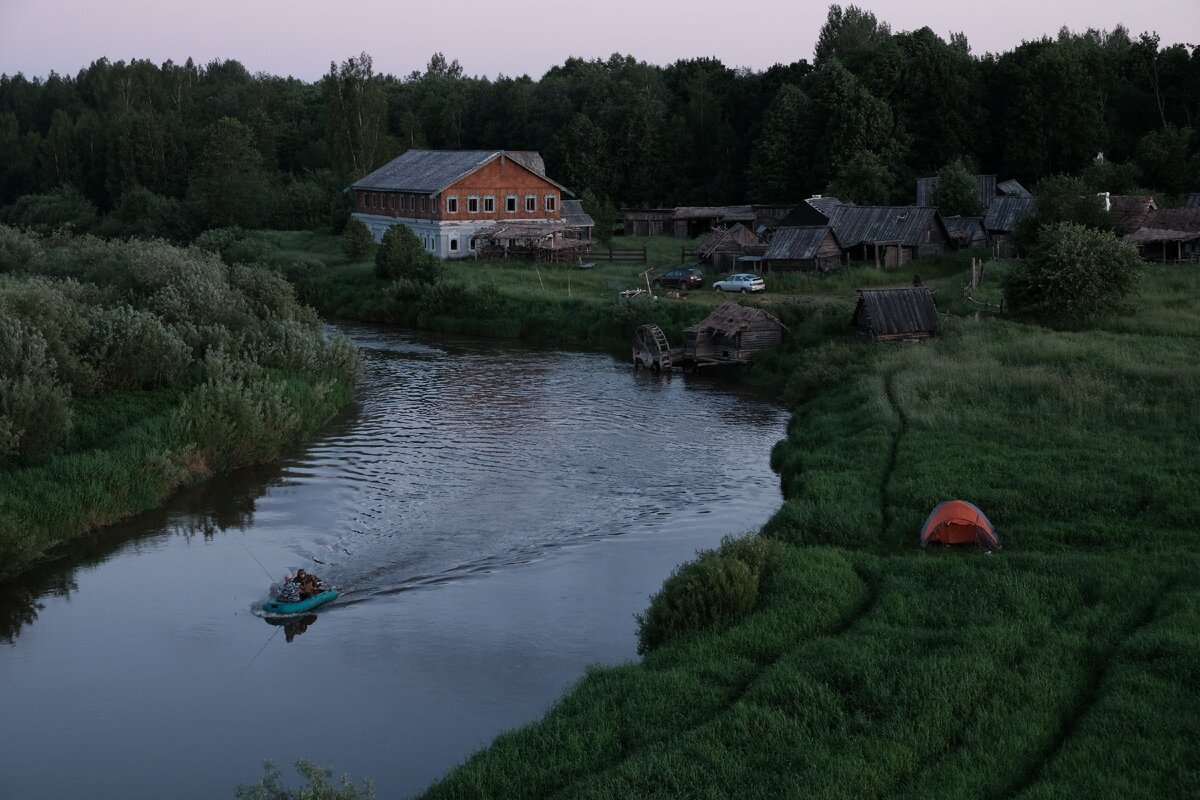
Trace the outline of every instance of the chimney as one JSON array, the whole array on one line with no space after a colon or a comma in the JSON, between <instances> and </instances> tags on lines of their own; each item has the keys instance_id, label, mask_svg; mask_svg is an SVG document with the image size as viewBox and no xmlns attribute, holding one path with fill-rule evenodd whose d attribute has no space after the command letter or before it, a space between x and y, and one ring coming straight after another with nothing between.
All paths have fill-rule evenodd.
<instances>
[{"instance_id":1,"label":"chimney","mask_svg":"<svg viewBox=\"0 0 1200 800\"><path fill-rule=\"evenodd\" d=\"M1099 192L1096 196L1103 198L1104 205L1104 209L1107 213L1111 211L1111 197L1109 192Z\"/></svg>"}]
</instances>

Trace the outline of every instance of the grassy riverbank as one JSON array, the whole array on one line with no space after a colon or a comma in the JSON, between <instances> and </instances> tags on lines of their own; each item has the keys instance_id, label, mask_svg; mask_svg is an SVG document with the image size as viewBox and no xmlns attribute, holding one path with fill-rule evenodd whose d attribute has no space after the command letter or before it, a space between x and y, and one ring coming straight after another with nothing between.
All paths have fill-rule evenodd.
<instances>
[{"instance_id":1,"label":"grassy riverbank","mask_svg":"<svg viewBox=\"0 0 1200 800\"><path fill-rule=\"evenodd\" d=\"M0 308L0 572L0 580L12 577L74 539L124 517L157 506L176 489L235 468L273 460L282 450L313 432L351 399L358 357L344 340L324 341L319 318L296 300L294 289L265 267L226 267L212 254L155 243L117 243L70 237L38 238L0 227Z\"/></svg>"},{"instance_id":2,"label":"grassy riverbank","mask_svg":"<svg viewBox=\"0 0 1200 800\"><path fill-rule=\"evenodd\" d=\"M796 408L788 436L772 453L786 499L763 533L786 544L783 559L752 569L735 550L711 554L679 571L725 576L725 581L670 581L652 606L679 617L671 638L649 650L642 663L592 670L542 721L503 736L427 792L427 798L461 797L1162 797L1200 794L1200 772L1192 755L1200 745L1200 697L1195 690L1200 636L1200 564L1192 530L1200 500L1200 427L1197 294L1200 276L1187 268L1151 267L1134 313L1111 317L1084 331L1055 331L1005 320L950 319L942 339L920 346L860 348L839 337L781 358L774 364ZM919 551L915 532L934 503L952 496L975 500L998 525L1006 548L999 554ZM752 613L735 611L748 591Z\"/></svg>"}]
</instances>

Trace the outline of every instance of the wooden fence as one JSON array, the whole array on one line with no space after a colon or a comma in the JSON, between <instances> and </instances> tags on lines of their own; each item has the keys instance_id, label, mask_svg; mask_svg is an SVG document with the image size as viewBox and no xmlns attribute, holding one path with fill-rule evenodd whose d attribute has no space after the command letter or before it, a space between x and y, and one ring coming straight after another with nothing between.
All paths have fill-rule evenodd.
<instances>
[{"instance_id":1,"label":"wooden fence","mask_svg":"<svg viewBox=\"0 0 1200 800\"><path fill-rule=\"evenodd\" d=\"M612 249L607 251L597 250L592 253L591 258L599 262L605 261L618 264L645 264L647 260L647 248Z\"/></svg>"}]
</instances>

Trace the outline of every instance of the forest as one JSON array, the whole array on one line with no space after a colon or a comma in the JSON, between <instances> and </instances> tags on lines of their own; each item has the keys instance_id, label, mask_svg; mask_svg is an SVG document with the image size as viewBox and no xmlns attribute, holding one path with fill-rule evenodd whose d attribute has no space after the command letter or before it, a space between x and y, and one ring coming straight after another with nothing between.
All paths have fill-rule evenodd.
<instances>
[{"instance_id":1,"label":"forest","mask_svg":"<svg viewBox=\"0 0 1200 800\"><path fill-rule=\"evenodd\" d=\"M538 149L551 174L596 208L606 200L617 206L797 201L814 193L832 193L862 203L913 202L913 178L936 173L953 160L1033 186L1047 175L1082 175L1095 191L1151 190L1171 198L1200 188L1200 46L1162 43L1154 32L1135 35L1120 25L1111 31L1061 32L998 54L974 54L965 35L942 38L929 28L898 32L866 10L833 5L816 37L814 58L754 71L699 57L659 67L618 53L605 60L569 59L539 77L470 77L457 62L435 52L423 73L377 74L366 52L334 64L317 83L247 71L238 61L97 61L70 75L0 77L0 221L46 231L69 224L76 232L186 240L209 228L339 229L350 211L343 187L407 149Z\"/></svg>"}]
</instances>

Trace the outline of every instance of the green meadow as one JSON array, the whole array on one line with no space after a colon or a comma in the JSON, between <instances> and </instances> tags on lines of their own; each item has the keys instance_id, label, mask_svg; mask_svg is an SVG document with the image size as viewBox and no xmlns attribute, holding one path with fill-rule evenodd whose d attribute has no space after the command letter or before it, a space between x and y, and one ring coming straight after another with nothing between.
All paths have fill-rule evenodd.
<instances>
[{"instance_id":1,"label":"green meadow","mask_svg":"<svg viewBox=\"0 0 1200 800\"><path fill-rule=\"evenodd\" d=\"M921 261L887 273L856 265L829 275L767 275L768 292L739 300L767 307L792 329L788 345L739 373L794 409L786 437L770 454L785 500L760 533L730 541L678 568L639 616L639 663L593 668L540 721L501 736L428 790L425 798L801 797L806 798L1154 798L1200 796L1200 560L1193 542L1200 513L1200 358L1200 271L1151 264L1129 308L1072 330L1041 327L997 315L1006 264L988 262L983 285L966 297L967 255ZM459 262L445 270L457 300L436 304L432 294L398 296L364 264L348 265L327 241L321 263L295 279L302 297L331 314L623 350L636 323L657 321L672 339L724 298L708 290L643 302L618 301L616 292L636 286L642 267L604 266L587 271L509 262ZM911 284L917 279L933 288L945 323L942 337L919 345L864 345L853 342L849 325L857 287ZM936 502L957 497L976 502L996 524L1005 547L991 556L969 549L919 549L917 531ZM650 264L660 271L678 263L678 240L659 240Z\"/></svg>"},{"instance_id":2,"label":"green meadow","mask_svg":"<svg viewBox=\"0 0 1200 800\"><path fill-rule=\"evenodd\" d=\"M641 616L642 662L592 669L541 721L502 736L426 792L428 798L508 797L1111 798L1198 796L1200 787L1200 559L1193 543L1200 504L1200 424L1197 297L1200 275L1187 267L1151 267L1131 309L1080 330L1054 330L972 312L954 268L918 265L948 313L942 338L919 345L866 346L851 343L846 325L852 305L845 289L875 276L849 271L797 295L773 300L810 309L792 313L796 345L750 370L746 377L768 383L795 408L787 436L771 453L785 501L759 535L782 545L765 549L731 542L680 567ZM1005 548L992 556L967 549L920 550L917 530L936 502L957 496L975 501L997 525ZM991 264L977 298L993 293L1003 265Z\"/></svg>"}]
</instances>

